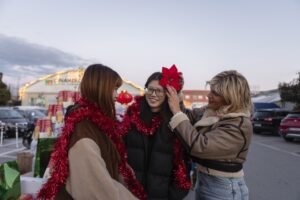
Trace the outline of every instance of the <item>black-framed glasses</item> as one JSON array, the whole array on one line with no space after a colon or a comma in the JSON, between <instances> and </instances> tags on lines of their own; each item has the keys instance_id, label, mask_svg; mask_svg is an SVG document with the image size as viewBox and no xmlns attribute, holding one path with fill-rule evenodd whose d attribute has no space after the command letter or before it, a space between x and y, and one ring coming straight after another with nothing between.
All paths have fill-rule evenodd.
<instances>
[{"instance_id":1,"label":"black-framed glasses","mask_svg":"<svg viewBox=\"0 0 300 200\"><path fill-rule=\"evenodd\" d=\"M163 89L148 88L145 88L145 94L148 95L152 95L154 92L156 96L161 97L165 95L165 93Z\"/></svg>"}]
</instances>

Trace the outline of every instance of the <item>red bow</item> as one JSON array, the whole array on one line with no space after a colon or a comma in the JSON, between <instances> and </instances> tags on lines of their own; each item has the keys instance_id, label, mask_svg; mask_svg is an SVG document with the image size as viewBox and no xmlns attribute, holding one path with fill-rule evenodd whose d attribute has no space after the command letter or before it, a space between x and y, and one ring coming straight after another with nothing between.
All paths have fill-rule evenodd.
<instances>
[{"instance_id":1,"label":"red bow","mask_svg":"<svg viewBox=\"0 0 300 200\"><path fill-rule=\"evenodd\" d=\"M182 89L182 83L181 85L182 79L182 74L180 71L179 73L175 64L173 64L170 68L170 69L163 67L162 68L162 76L163 76L161 80L160 81L160 85L164 87L166 87L168 85L173 87L178 91Z\"/></svg>"}]
</instances>

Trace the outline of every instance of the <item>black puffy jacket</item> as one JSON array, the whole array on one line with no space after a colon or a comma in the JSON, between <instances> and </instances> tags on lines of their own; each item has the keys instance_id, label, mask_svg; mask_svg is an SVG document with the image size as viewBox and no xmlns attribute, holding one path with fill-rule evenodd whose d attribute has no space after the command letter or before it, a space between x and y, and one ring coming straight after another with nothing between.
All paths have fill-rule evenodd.
<instances>
[{"instance_id":1,"label":"black puffy jacket","mask_svg":"<svg viewBox=\"0 0 300 200\"><path fill-rule=\"evenodd\" d=\"M173 139L174 135L170 135L170 133L166 133L162 132L163 129L161 125L153 136L147 136L142 133L139 133L133 125L133 127L125 138L125 144L127 149L128 155L128 162L135 172L137 178L144 187L144 188L147 193L149 200L178 200L182 199L187 195L188 191L186 190L179 189L174 181L173 168L174 170L173 161Z\"/></svg>"}]
</instances>

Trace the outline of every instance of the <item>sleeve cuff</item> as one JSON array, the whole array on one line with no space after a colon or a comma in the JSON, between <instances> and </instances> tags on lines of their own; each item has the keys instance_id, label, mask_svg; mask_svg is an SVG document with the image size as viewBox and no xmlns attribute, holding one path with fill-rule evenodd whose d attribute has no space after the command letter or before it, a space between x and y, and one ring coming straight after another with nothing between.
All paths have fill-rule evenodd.
<instances>
[{"instance_id":1,"label":"sleeve cuff","mask_svg":"<svg viewBox=\"0 0 300 200\"><path fill-rule=\"evenodd\" d=\"M189 120L189 119L183 112L179 112L175 114L171 119L170 124L169 122L170 127L172 130L173 131L182 121Z\"/></svg>"}]
</instances>

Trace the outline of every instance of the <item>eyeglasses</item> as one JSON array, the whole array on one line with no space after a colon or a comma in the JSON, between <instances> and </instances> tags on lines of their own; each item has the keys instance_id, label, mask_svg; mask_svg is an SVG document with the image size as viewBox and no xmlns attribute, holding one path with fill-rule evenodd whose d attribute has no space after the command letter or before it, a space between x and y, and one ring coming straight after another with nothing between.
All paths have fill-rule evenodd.
<instances>
[{"instance_id":1,"label":"eyeglasses","mask_svg":"<svg viewBox=\"0 0 300 200\"><path fill-rule=\"evenodd\" d=\"M159 97L165 96L163 95L165 94L164 90L160 89L149 88L145 88L145 94L148 95L152 95L154 91L155 93L155 95Z\"/></svg>"}]
</instances>

